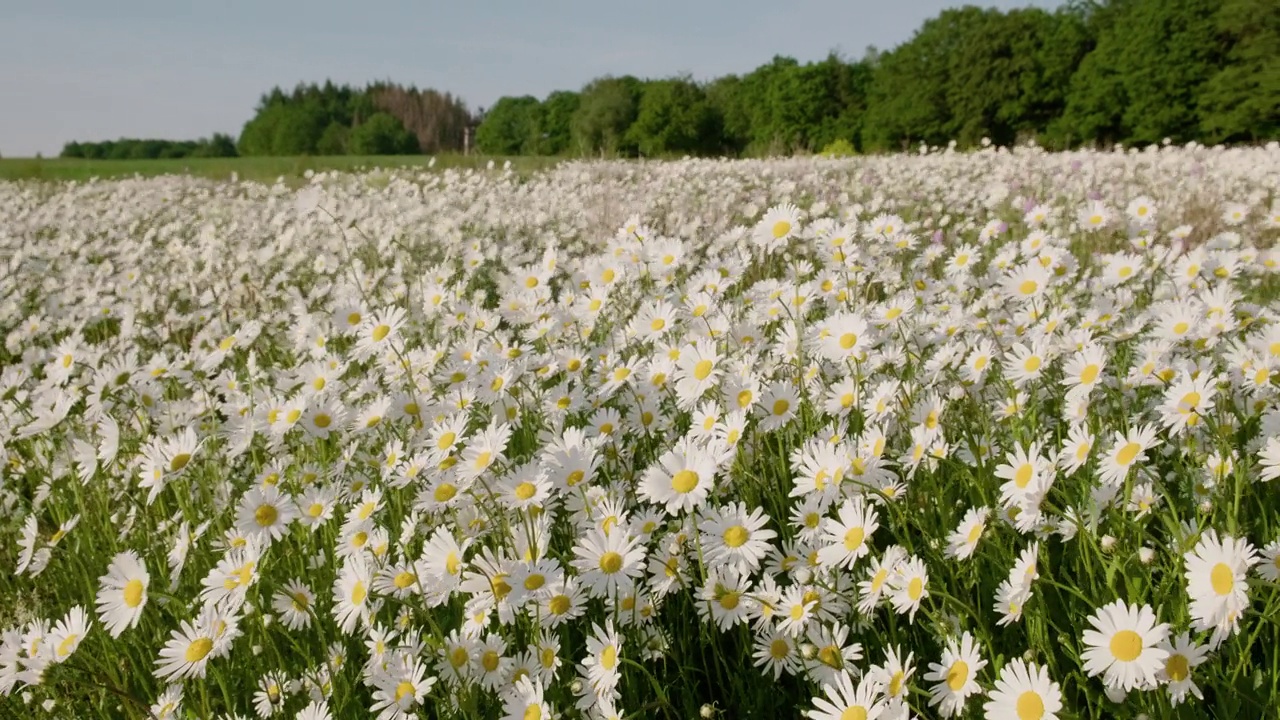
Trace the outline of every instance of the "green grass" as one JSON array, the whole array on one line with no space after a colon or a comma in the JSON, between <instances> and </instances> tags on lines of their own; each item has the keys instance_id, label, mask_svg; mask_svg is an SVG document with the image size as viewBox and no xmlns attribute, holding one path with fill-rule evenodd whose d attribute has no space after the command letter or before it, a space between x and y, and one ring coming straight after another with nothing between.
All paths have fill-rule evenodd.
<instances>
[{"instance_id":1,"label":"green grass","mask_svg":"<svg viewBox=\"0 0 1280 720\"><path fill-rule=\"evenodd\" d=\"M114 178L138 176L189 175L227 181L234 174L241 180L273 181L280 177L300 177L308 170L348 170L380 168L426 167L433 156L411 155L407 156L361 156L198 158L127 160L110 160L19 158L0 159L0 180L88 180L92 178ZM500 165L509 158L517 172L527 173L554 165L559 159L546 157L529 157L507 158L476 155L455 155L436 155L435 169L456 168L482 168L491 160Z\"/></svg>"}]
</instances>

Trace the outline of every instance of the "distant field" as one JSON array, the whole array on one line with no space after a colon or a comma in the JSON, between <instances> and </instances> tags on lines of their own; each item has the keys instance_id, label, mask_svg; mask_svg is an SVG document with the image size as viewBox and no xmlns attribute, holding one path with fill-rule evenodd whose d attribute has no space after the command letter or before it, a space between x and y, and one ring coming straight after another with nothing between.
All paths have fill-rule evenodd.
<instances>
[{"instance_id":1,"label":"distant field","mask_svg":"<svg viewBox=\"0 0 1280 720\"><path fill-rule=\"evenodd\" d=\"M433 156L413 155L405 156L250 157L234 158L197 158L138 160L108 160L9 158L0 159L0 180L44 179L49 180L78 180L174 174L185 174L218 179L229 179L234 175L240 179L270 181L280 177L299 177L309 170L344 170L420 166L428 166ZM483 156L437 155L435 168L464 167L482 167L491 161L500 165L508 159ZM556 158L521 157L510 159L517 170L529 171L555 164Z\"/></svg>"}]
</instances>

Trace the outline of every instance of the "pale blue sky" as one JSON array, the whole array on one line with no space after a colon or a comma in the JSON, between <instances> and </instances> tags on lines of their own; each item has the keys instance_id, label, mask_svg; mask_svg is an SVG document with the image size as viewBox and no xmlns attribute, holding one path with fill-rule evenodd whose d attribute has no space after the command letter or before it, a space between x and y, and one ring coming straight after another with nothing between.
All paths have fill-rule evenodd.
<instances>
[{"instance_id":1,"label":"pale blue sky","mask_svg":"<svg viewBox=\"0 0 1280 720\"><path fill-rule=\"evenodd\" d=\"M369 0L286 2L271 0L0 0L0 154L7 157L56 154L65 141L145 137L187 139L222 131L237 137L259 97L272 86L331 79L358 85L378 78L454 92L475 109L509 93L543 96L555 89L577 89L590 79L607 73L659 77L688 72L699 79L749 71L779 53L805 61L819 59L833 49L858 58L869 44L885 50L905 40L927 18L961 2L942 0L639 0L505 0L499 1ZM992 0L976 4L999 7L1058 5L1054 0Z\"/></svg>"}]
</instances>

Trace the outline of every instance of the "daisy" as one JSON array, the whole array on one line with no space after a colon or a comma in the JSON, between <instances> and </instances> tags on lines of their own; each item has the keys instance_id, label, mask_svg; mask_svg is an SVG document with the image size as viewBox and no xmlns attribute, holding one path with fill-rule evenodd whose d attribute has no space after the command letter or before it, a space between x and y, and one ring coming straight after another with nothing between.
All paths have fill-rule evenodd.
<instances>
[{"instance_id":1,"label":"daisy","mask_svg":"<svg viewBox=\"0 0 1280 720\"><path fill-rule=\"evenodd\" d=\"M687 409L692 408L705 393L716 385L722 373L717 366L720 360L714 343L706 339L700 339L681 353L677 366L675 388L680 407Z\"/></svg>"},{"instance_id":2,"label":"daisy","mask_svg":"<svg viewBox=\"0 0 1280 720\"><path fill-rule=\"evenodd\" d=\"M1258 569L1258 574L1264 579L1271 582L1277 582L1280 578L1280 540L1273 540L1261 549L1261 557L1262 563Z\"/></svg>"},{"instance_id":3,"label":"daisy","mask_svg":"<svg viewBox=\"0 0 1280 720\"><path fill-rule=\"evenodd\" d=\"M858 587L860 596L858 604L859 611L865 614L870 613L880 602L889 586L888 584L896 572L899 564L906 558L906 551L897 545L892 545L885 550L881 557L872 559L866 571L866 579L859 582Z\"/></svg>"},{"instance_id":4,"label":"daisy","mask_svg":"<svg viewBox=\"0 0 1280 720\"><path fill-rule=\"evenodd\" d=\"M759 507L748 513L745 503L731 503L723 508L713 509L701 526L703 551L705 555L705 562L715 565L726 563L744 572L753 572L758 568L768 549L769 543L776 535L774 531L764 528L769 519Z\"/></svg>"},{"instance_id":5,"label":"daisy","mask_svg":"<svg viewBox=\"0 0 1280 720\"><path fill-rule=\"evenodd\" d=\"M580 571L580 580L593 597L607 597L622 589L629 589L634 583L635 578L642 574L645 551L639 540L623 529L607 534L598 529L592 529L580 539L573 549L575 557L572 564Z\"/></svg>"},{"instance_id":6,"label":"daisy","mask_svg":"<svg viewBox=\"0 0 1280 720\"><path fill-rule=\"evenodd\" d=\"M834 362L842 363L859 357L867 345L867 322L859 316L845 313L837 313L819 325L819 351L823 357Z\"/></svg>"},{"instance_id":7,"label":"daisy","mask_svg":"<svg viewBox=\"0 0 1280 720\"><path fill-rule=\"evenodd\" d=\"M950 536L947 551L948 555L960 560L965 560L971 557L975 551L979 540L986 528L986 519L990 511L986 508L971 508L966 514L958 527Z\"/></svg>"},{"instance_id":8,"label":"daisy","mask_svg":"<svg viewBox=\"0 0 1280 720\"><path fill-rule=\"evenodd\" d=\"M1118 600L1099 608L1090 616L1089 622L1093 629L1083 631L1083 641L1088 647L1081 655L1087 674L1091 677L1102 675L1106 686L1127 691L1155 686L1156 674L1168 656L1168 651L1159 646L1168 639L1169 629L1167 624L1159 623L1150 605L1132 606Z\"/></svg>"},{"instance_id":9,"label":"daisy","mask_svg":"<svg viewBox=\"0 0 1280 720\"><path fill-rule=\"evenodd\" d=\"M1172 706L1176 707L1184 701L1189 693L1198 699L1203 699L1202 692L1192 678L1192 670L1203 663L1208 659L1208 647L1198 645L1191 641L1189 633L1181 633L1170 643L1167 639L1161 646L1168 654L1161 669L1157 672L1157 679L1164 683Z\"/></svg>"},{"instance_id":10,"label":"daisy","mask_svg":"<svg viewBox=\"0 0 1280 720\"><path fill-rule=\"evenodd\" d=\"M1046 668L1015 658L1002 668L994 688L990 693L990 699L983 707L986 720L1056 720L1063 706L1059 684L1051 681Z\"/></svg>"},{"instance_id":11,"label":"daisy","mask_svg":"<svg viewBox=\"0 0 1280 720\"><path fill-rule=\"evenodd\" d=\"M298 580L291 580L274 593L272 600L272 607L280 617L282 623L291 630L300 630L310 626L312 611L315 601L315 596L307 586Z\"/></svg>"},{"instance_id":12,"label":"daisy","mask_svg":"<svg viewBox=\"0 0 1280 720\"><path fill-rule=\"evenodd\" d=\"M49 645L52 649L50 660L54 663L60 663L64 661L74 653L89 631L91 623L86 612L82 607L78 605L71 608L65 617L57 622L50 633Z\"/></svg>"},{"instance_id":13,"label":"daisy","mask_svg":"<svg viewBox=\"0 0 1280 720\"><path fill-rule=\"evenodd\" d=\"M873 506L865 505L860 497L845 500L837 511L838 519L829 518L825 521L821 547L818 552L818 560L822 565L846 568L850 568L861 558L871 551L865 540L879 527L877 512Z\"/></svg>"},{"instance_id":14,"label":"daisy","mask_svg":"<svg viewBox=\"0 0 1280 720\"><path fill-rule=\"evenodd\" d=\"M622 638L616 633L611 618L603 627L593 623L592 632L586 641L588 655L582 663L582 668L592 688L599 695L606 695L616 687L620 679L620 657Z\"/></svg>"},{"instance_id":15,"label":"daisy","mask_svg":"<svg viewBox=\"0 0 1280 720\"><path fill-rule=\"evenodd\" d=\"M528 677L521 677L516 681L504 700L503 720L551 720L553 712L549 704L545 701L543 683L540 678Z\"/></svg>"},{"instance_id":16,"label":"daisy","mask_svg":"<svg viewBox=\"0 0 1280 720\"><path fill-rule=\"evenodd\" d=\"M904 717L907 696L910 690L910 681L915 672L914 655L909 652L904 659L898 646L889 646L886 650L886 657L883 664L871 667L867 675L879 683L885 696L886 714L889 718L899 718Z\"/></svg>"},{"instance_id":17,"label":"daisy","mask_svg":"<svg viewBox=\"0 0 1280 720\"><path fill-rule=\"evenodd\" d=\"M1247 578L1250 568L1259 562L1257 552L1247 540L1225 536L1220 539L1215 530L1209 529L1202 534L1193 549L1184 556L1187 592L1190 597L1189 609L1194 626L1198 631L1213 628L1235 628L1249 605Z\"/></svg>"},{"instance_id":18,"label":"daisy","mask_svg":"<svg viewBox=\"0 0 1280 720\"><path fill-rule=\"evenodd\" d=\"M203 617L194 624L189 621L181 621L179 628L171 631L169 640L161 650L154 675L160 680L178 681L193 677L204 678L207 663L214 648L215 638L214 629L206 625Z\"/></svg>"},{"instance_id":19,"label":"daisy","mask_svg":"<svg viewBox=\"0 0 1280 720\"><path fill-rule=\"evenodd\" d=\"M810 626L806 639L813 644L814 650L812 657L807 653L800 657L806 671L822 684L835 683L837 679L856 670L856 663L863 658L863 646L855 642L849 642L850 627L837 621L829 626L822 624Z\"/></svg>"},{"instance_id":20,"label":"daisy","mask_svg":"<svg viewBox=\"0 0 1280 720\"><path fill-rule=\"evenodd\" d=\"M375 675L376 690L373 694L374 703L369 710L377 713L378 720L397 720L416 716L415 708L419 706L436 681L435 677L426 675L426 667L415 657L398 654L387 671Z\"/></svg>"},{"instance_id":21,"label":"daisy","mask_svg":"<svg viewBox=\"0 0 1280 720\"><path fill-rule=\"evenodd\" d=\"M392 347L399 331L405 323L406 313L402 308L391 306L384 309L362 321L357 329L357 338L355 350L357 356L366 357L376 355L388 347Z\"/></svg>"},{"instance_id":22,"label":"daisy","mask_svg":"<svg viewBox=\"0 0 1280 720\"><path fill-rule=\"evenodd\" d=\"M1131 428L1127 433L1116 432L1110 449L1104 457L1098 472L1100 481L1114 485L1121 485L1131 469L1146 459L1146 451L1159 445L1160 441L1156 437L1156 429L1148 425Z\"/></svg>"},{"instance_id":23,"label":"daisy","mask_svg":"<svg viewBox=\"0 0 1280 720\"><path fill-rule=\"evenodd\" d=\"M800 210L789 202L770 208L756 226L752 236L753 242L767 254L780 250L799 229L800 217Z\"/></svg>"},{"instance_id":24,"label":"daisy","mask_svg":"<svg viewBox=\"0 0 1280 720\"><path fill-rule=\"evenodd\" d=\"M924 675L924 680L935 683L930 690L929 707L938 706L941 717L951 717L962 713L966 699L981 689L976 680L977 674L987 663L981 656L977 645L969 633L965 631L957 645L954 639L949 641L944 649L940 663L930 663L929 672Z\"/></svg>"},{"instance_id":25,"label":"daisy","mask_svg":"<svg viewBox=\"0 0 1280 720\"><path fill-rule=\"evenodd\" d=\"M275 485L250 489L242 498L237 513L236 529L247 538L258 540L268 543L281 538L295 517L296 507L292 498L288 495L280 492Z\"/></svg>"},{"instance_id":26,"label":"daisy","mask_svg":"<svg viewBox=\"0 0 1280 720\"><path fill-rule=\"evenodd\" d=\"M717 468L713 455L703 446L699 445L689 436L678 441L673 448L667 451L654 463L647 468L638 488L638 495L654 505L664 505L668 514L673 515L698 508L714 485Z\"/></svg>"},{"instance_id":27,"label":"daisy","mask_svg":"<svg viewBox=\"0 0 1280 720\"><path fill-rule=\"evenodd\" d=\"M755 635L753 658L755 666L761 668L767 674L772 674L776 682L783 673L795 674L799 667L799 655L795 642L786 634L779 630L770 630L762 633L758 631Z\"/></svg>"},{"instance_id":28,"label":"daisy","mask_svg":"<svg viewBox=\"0 0 1280 720\"><path fill-rule=\"evenodd\" d=\"M813 720L846 720L850 718L858 718L862 720L877 720L885 710L885 705L881 697L881 686L876 680L868 676L863 678L855 687L849 674L839 673L833 681L822 686L824 696L813 698L814 707L804 714Z\"/></svg>"},{"instance_id":29,"label":"daisy","mask_svg":"<svg viewBox=\"0 0 1280 720\"><path fill-rule=\"evenodd\" d=\"M794 419L799 408L799 397L795 389L789 382L779 382L771 386L763 396L760 404L756 410L765 416L760 424L761 431L768 432L781 428Z\"/></svg>"},{"instance_id":30,"label":"daisy","mask_svg":"<svg viewBox=\"0 0 1280 720\"><path fill-rule=\"evenodd\" d=\"M358 623L367 625L372 615L371 600L369 592L372 580L370 570L362 554L355 554L348 557L339 572L333 586L334 618L344 633L351 633Z\"/></svg>"},{"instance_id":31,"label":"daisy","mask_svg":"<svg viewBox=\"0 0 1280 720\"><path fill-rule=\"evenodd\" d=\"M907 614L912 622L922 600L929 595L927 588L928 580L927 569L923 561L915 557L910 557L899 564L890 581L890 601L895 611L900 614Z\"/></svg>"},{"instance_id":32,"label":"daisy","mask_svg":"<svg viewBox=\"0 0 1280 720\"><path fill-rule=\"evenodd\" d=\"M112 638L118 638L123 631L137 625L148 600L147 592L150 578L145 566L135 552L129 550L116 555L108 567L107 573L99 578L100 587L96 600L98 617Z\"/></svg>"},{"instance_id":33,"label":"daisy","mask_svg":"<svg viewBox=\"0 0 1280 720\"><path fill-rule=\"evenodd\" d=\"M1106 365L1106 356L1104 348L1100 345L1091 343L1071 357L1064 365L1062 383L1073 393L1087 393L1093 389L1102 378L1102 372Z\"/></svg>"}]
</instances>

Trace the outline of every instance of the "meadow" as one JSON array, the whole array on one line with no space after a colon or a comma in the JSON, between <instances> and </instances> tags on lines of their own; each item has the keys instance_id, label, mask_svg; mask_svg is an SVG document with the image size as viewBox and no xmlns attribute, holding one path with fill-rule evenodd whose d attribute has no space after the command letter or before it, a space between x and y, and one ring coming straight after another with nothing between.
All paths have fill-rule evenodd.
<instances>
[{"instance_id":1,"label":"meadow","mask_svg":"<svg viewBox=\"0 0 1280 720\"><path fill-rule=\"evenodd\" d=\"M333 171L368 172L384 169L418 168L431 169L461 168L485 169L490 162L500 168L507 163L522 173L549 167L557 161L553 158L515 158L454 154L442 154L433 156L422 155L255 157L150 159L132 160L98 160L78 158L0 158L0 181L37 180L65 181L182 175L219 180L239 180L271 183L281 178L295 183L308 173Z\"/></svg>"},{"instance_id":2,"label":"meadow","mask_svg":"<svg viewBox=\"0 0 1280 720\"><path fill-rule=\"evenodd\" d=\"M1253 148L1180 147L1051 153L1032 147L835 159L570 162L543 168L386 167L379 172L243 173L238 183L188 175L0 183L0 329L0 718L506 718L811 718L815 720L1275 718L1280 701L1280 307L1280 145Z\"/></svg>"}]
</instances>

